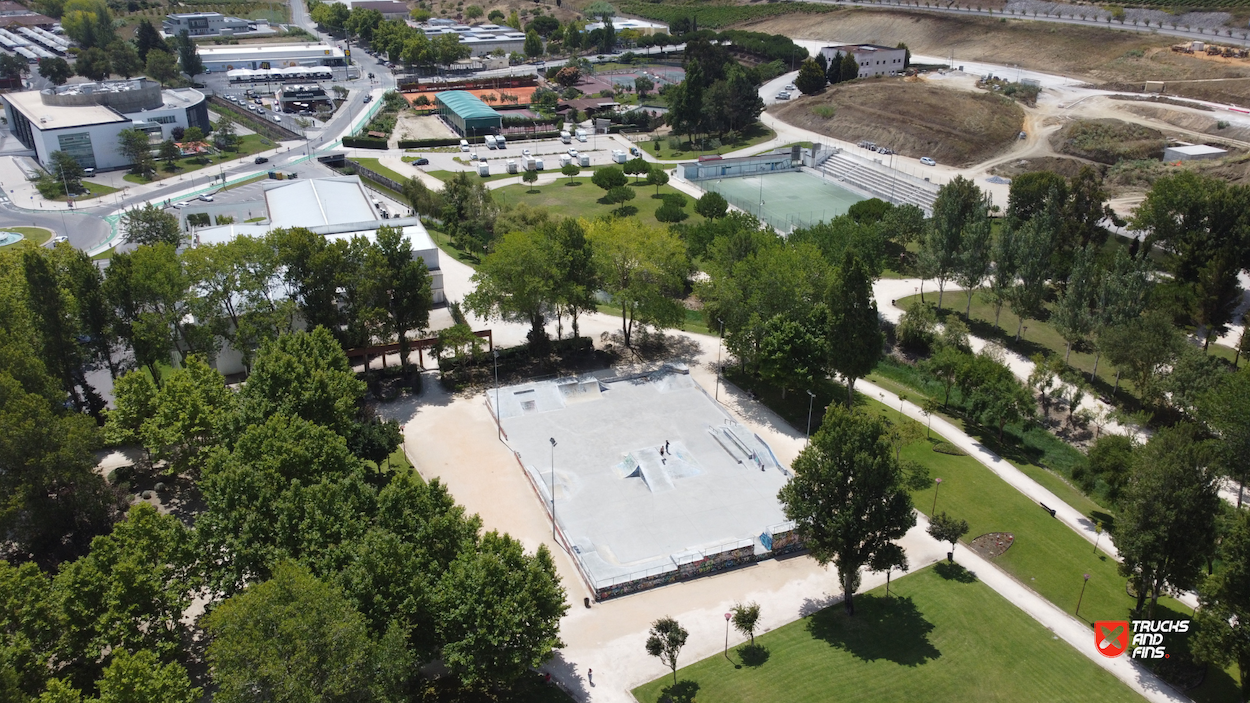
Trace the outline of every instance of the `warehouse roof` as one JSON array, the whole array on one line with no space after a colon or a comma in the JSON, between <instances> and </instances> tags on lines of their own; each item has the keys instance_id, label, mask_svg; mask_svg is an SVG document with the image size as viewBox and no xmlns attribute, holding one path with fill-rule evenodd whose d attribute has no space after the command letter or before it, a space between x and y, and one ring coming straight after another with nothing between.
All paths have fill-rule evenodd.
<instances>
[{"instance_id":1,"label":"warehouse roof","mask_svg":"<svg viewBox=\"0 0 1250 703\"><path fill-rule=\"evenodd\" d=\"M123 122L128 123L134 120L106 106L93 104L77 106L66 106L48 105L43 102L39 90L8 93L3 96L14 108L22 113L40 130L48 130Z\"/></svg>"},{"instance_id":2,"label":"warehouse roof","mask_svg":"<svg viewBox=\"0 0 1250 703\"><path fill-rule=\"evenodd\" d=\"M271 225L275 227L312 227L337 224L370 222L379 218L373 209L358 177L350 176L269 183L265 185L265 194Z\"/></svg>"},{"instance_id":3,"label":"warehouse roof","mask_svg":"<svg viewBox=\"0 0 1250 703\"><path fill-rule=\"evenodd\" d=\"M477 97L466 91L445 91L438 94L436 100L440 103L446 105L463 118L473 118L498 117L498 113Z\"/></svg>"}]
</instances>

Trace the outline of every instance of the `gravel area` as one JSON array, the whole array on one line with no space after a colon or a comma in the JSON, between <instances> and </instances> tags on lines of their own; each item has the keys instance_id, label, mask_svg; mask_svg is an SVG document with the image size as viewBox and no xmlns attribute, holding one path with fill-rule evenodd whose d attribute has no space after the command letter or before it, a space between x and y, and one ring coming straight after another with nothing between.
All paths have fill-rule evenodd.
<instances>
[{"instance_id":1,"label":"gravel area","mask_svg":"<svg viewBox=\"0 0 1250 703\"><path fill-rule=\"evenodd\" d=\"M1125 8L1123 23L1127 25L1160 25L1169 28L1219 30L1220 35L1230 28L1225 26L1232 16L1226 12L1188 12L1177 16L1161 10L1134 8ZM1064 17L1095 18L1105 21L1112 16L1110 11L1100 7L1051 2L1040 0L1010 0L1006 6L1006 13L1029 16L1040 15L1055 15ZM1112 26L1121 23L1118 19L1108 23Z\"/></svg>"}]
</instances>

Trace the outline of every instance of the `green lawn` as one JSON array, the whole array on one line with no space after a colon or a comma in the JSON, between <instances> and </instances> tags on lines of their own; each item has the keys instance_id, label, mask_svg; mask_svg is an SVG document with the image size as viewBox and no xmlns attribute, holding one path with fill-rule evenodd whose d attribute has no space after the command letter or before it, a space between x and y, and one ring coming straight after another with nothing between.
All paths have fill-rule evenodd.
<instances>
[{"instance_id":1,"label":"green lawn","mask_svg":"<svg viewBox=\"0 0 1250 703\"><path fill-rule=\"evenodd\" d=\"M85 190L90 191L90 194L78 194L73 196L73 201L78 202L94 199L109 195L115 193L120 189L92 181L82 180L81 183ZM52 200L63 202L69 199L67 196L61 195L54 198Z\"/></svg>"},{"instance_id":2,"label":"green lawn","mask_svg":"<svg viewBox=\"0 0 1250 703\"><path fill-rule=\"evenodd\" d=\"M711 335L716 333L708 329L701 310L686 309L684 322L681 327L682 330L688 332ZM601 303L596 306L599 312L615 317L619 323L621 312L620 308L611 304L605 304Z\"/></svg>"},{"instance_id":3,"label":"green lawn","mask_svg":"<svg viewBox=\"0 0 1250 703\"><path fill-rule=\"evenodd\" d=\"M510 178L518 178L519 174L502 173L496 172L484 178L476 175L476 171L467 169L464 171L454 171L442 170L428 171L427 174L441 181L445 182L462 172L468 173L476 179L482 181L495 181Z\"/></svg>"},{"instance_id":4,"label":"green lawn","mask_svg":"<svg viewBox=\"0 0 1250 703\"><path fill-rule=\"evenodd\" d=\"M1117 563L1063 523L1055 519L972 457L947 455L933 451L932 445L941 438L935 434L903 448L900 457L926 466L930 477L944 479L937 492L936 509L968 521L970 529L964 542L990 532L1010 532L1016 537L1013 546L995 561L998 566L1067 612L1075 612L1085 573L1091 576L1081 602L1080 616L1087 621L1125 618L1136 602L1125 592L1126 579L1117 573ZM759 399L800 431L805 431L809 400L803 389L791 390L783 400L778 389L733 368L726 370L725 378L741 388L753 390ZM845 402L845 388L826 379L814 385L812 432L818 430L823 409L832 402ZM1192 692L1196 700L1225 700L1224 695L1234 686L1232 673L1212 670L1203 685ZM856 393L857 406L894 422L917 423L868 395ZM934 509L935 483L912 493L915 508L930 516ZM1171 598L1160 598L1158 617L1189 618L1189 610ZM1053 482L1062 480L1045 469L1028 463L1020 468L1051 490ZM1109 517L1101 508L1070 488L1069 495L1055 491L1061 499L1075 498L1074 507ZM913 389L902 387L914 403L920 394ZM918 426L918 433L925 433L924 426ZM958 425L958 418L946 418Z\"/></svg>"},{"instance_id":5,"label":"green lawn","mask_svg":"<svg viewBox=\"0 0 1250 703\"><path fill-rule=\"evenodd\" d=\"M856 597L856 614L848 617L838 604L756 638L756 647L739 646L731 656L716 655L678 670L675 689L671 674L633 690L642 703L658 702L666 692L675 693L673 701L698 701L733 702L913 701L966 703L970 701L1141 701L1138 695L960 567L943 563L894 580L887 598L883 586Z\"/></svg>"},{"instance_id":6,"label":"green lawn","mask_svg":"<svg viewBox=\"0 0 1250 703\"><path fill-rule=\"evenodd\" d=\"M427 226L427 231L433 240L443 253L451 256L458 261L470 267L475 268L481 262L476 254L465 251L454 244L449 235L440 230Z\"/></svg>"},{"instance_id":7,"label":"green lawn","mask_svg":"<svg viewBox=\"0 0 1250 703\"><path fill-rule=\"evenodd\" d=\"M506 186L493 191L496 202L503 204L515 204L523 202L532 206L552 208L553 212L561 216L593 219L612 214L619 206L600 203L605 192L591 183L589 178L580 176L574 179L561 178L552 184L534 187L524 184ZM625 214L638 217L643 223L652 226L664 226L655 217L655 212L663 203L655 198L656 188L640 183L636 188L636 197L624 206ZM700 223L704 219L693 211L694 199L687 195L681 194L688 200L684 210L690 215L684 222L690 224ZM680 192L669 186L663 186L658 190L662 194ZM569 179L579 185L567 185Z\"/></svg>"},{"instance_id":8,"label":"green lawn","mask_svg":"<svg viewBox=\"0 0 1250 703\"><path fill-rule=\"evenodd\" d=\"M406 182L411 176L401 174L385 166L381 165L379 159L373 158L363 158L353 157L351 160L378 174L392 179L400 183Z\"/></svg>"},{"instance_id":9,"label":"green lawn","mask_svg":"<svg viewBox=\"0 0 1250 703\"><path fill-rule=\"evenodd\" d=\"M54 233L50 230L44 228L34 227L16 227L0 226L0 230L12 232L16 232L23 235L23 239L19 241L1 248L0 249L19 250L39 247L45 244L52 238Z\"/></svg>"},{"instance_id":10,"label":"green lawn","mask_svg":"<svg viewBox=\"0 0 1250 703\"><path fill-rule=\"evenodd\" d=\"M239 137L235 150L215 153L203 159L199 157L187 157L176 160L173 170L168 169L163 161L157 160L156 178L146 179L134 174L128 173L122 178L130 183L143 184L188 174L203 169L209 169L222 163L258 153L273 148L275 144L270 140L255 133Z\"/></svg>"},{"instance_id":11,"label":"green lawn","mask_svg":"<svg viewBox=\"0 0 1250 703\"><path fill-rule=\"evenodd\" d=\"M92 260L100 261L101 260L110 260L115 251L116 247L114 246L99 253L91 257Z\"/></svg>"},{"instance_id":12,"label":"green lawn","mask_svg":"<svg viewBox=\"0 0 1250 703\"><path fill-rule=\"evenodd\" d=\"M666 160L687 159L705 155L716 155L730 152L753 146L772 139L776 137L776 133L762 124L757 122L745 130L740 137L732 141L726 141L718 148L710 148L700 149L698 144L691 144L685 137L681 138L682 148L675 151L669 147L670 137L664 137L660 143L663 148L657 153L656 142L649 140L638 142L638 146L654 157Z\"/></svg>"}]
</instances>

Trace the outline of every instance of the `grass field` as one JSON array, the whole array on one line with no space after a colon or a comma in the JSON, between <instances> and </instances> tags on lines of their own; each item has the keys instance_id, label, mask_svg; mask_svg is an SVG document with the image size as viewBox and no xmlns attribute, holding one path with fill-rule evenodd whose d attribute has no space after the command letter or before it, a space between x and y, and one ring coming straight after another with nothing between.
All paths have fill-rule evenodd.
<instances>
[{"instance_id":1,"label":"grass field","mask_svg":"<svg viewBox=\"0 0 1250 703\"><path fill-rule=\"evenodd\" d=\"M915 701L965 703L969 701L1139 701L1137 694L1059 639L961 567L942 563L892 581L888 599L882 587L856 597L856 614L848 617L838 604L756 638L756 647L740 646L729 656L716 655L678 670L676 688L670 675L635 689L634 694L643 703L659 702L665 693L689 692L676 700L730 702Z\"/></svg>"},{"instance_id":2,"label":"grass field","mask_svg":"<svg viewBox=\"0 0 1250 703\"><path fill-rule=\"evenodd\" d=\"M156 178L146 179L134 174L128 173L122 178L130 183L143 184L163 180L209 168L225 162L248 156L273 148L274 144L271 140L256 134L250 134L239 137L234 151L219 151L206 158L207 163L202 163L200 157L188 157L177 159L173 170L167 169L163 161L157 160Z\"/></svg>"},{"instance_id":3,"label":"grass field","mask_svg":"<svg viewBox=\"0 0 1250 703\"><path fill-rule=\"evenodd\" d=\"M0 226L0 230L12 232L16 232L23 235L23 239L12 244L0 247L0 251L5 250L22 250L30 248L35 248L45 245L53 236L53 231L44 228L34 227L14 227Z\"/></svg>"},{"instance_id":4,"label":"grass field","mask_svg":"<svg viewBox=\"0 0 1250 703\"><path fill-rule=\"evenodd\" d=\"M676 150L670 148L670 138L663 138L657 150L657 143L650 140L639 142L638 146L654 157L666 160L686 159L706 155L718 155L750 147L775 138L777 133L758 122L748 127L736 140L723 142L718 148L699 148L698 143L691 143L688 139L673 137L681 146Z\"/></svg>"},{"instance_id":5,"label":"grass field","mask_svg":"<svg viewBox=\"0 0 1250 703\"><path fill-rule=\"evenodd\" d=\"M395 171L381 164L378 158L365 158L353 157L351 160L380 175L385 176L400 183L406 182L411 177Z\"/></svg>"},{"instance_id":6,"label":"grass field","mask_svg":"<svg viewBox=\"0 0 1250 703\"><path fill-rule=\"evenodd\" d=\"M579 177L571 180L579 185L567 185L565 177L552 184L534 187L523 184L506 186L493 191L496 202L503 204L525 203L531 206L552 208L554 212L560 216L592 219L613 214L620 206L600 202L605 192L591 183L589 178ZM639 184L636 188L636 197L621 209L625 215L635 216L645 224L652 226L667 226L655 219L655 211L664 203L655 197L656 187ZM694 200L690 196L682 194L688 200L684 210L690 215L684 222L690 224L700 223L704 219L693 211ZM680 193L670 186L660 186L659 194Z\"/></svg>"}]
</instances>

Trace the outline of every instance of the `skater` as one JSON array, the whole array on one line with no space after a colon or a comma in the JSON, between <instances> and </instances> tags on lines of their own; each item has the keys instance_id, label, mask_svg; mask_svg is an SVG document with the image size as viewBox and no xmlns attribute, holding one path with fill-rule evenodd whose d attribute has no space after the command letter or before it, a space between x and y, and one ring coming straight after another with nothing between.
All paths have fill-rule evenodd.
<instances>
[{"instance_id":1,"label":"skater","mask_svg":"<svg viewBox=\"0 0 1250 703\"><path fill-rule=\"evenodd\" d=\"M665 452L671 455L671 451L669 448L669 442L667 439L665 442Z\"/></svg>"}]
</instances>

